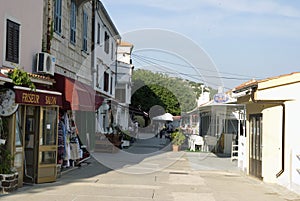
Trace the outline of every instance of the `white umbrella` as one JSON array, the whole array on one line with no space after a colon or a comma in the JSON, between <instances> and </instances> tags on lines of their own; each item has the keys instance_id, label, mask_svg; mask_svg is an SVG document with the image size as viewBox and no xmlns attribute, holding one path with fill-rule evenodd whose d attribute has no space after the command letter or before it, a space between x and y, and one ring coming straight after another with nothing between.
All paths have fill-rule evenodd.
<instances>
[{"instance_id":1,"label":"white umbrella","mask_svg":"<svg viewBox=\"0 0 300 201\"><path fill-rule=\"evenodd\" d=\"M169 113L165 113L165 114L158 116L152 118L152 120L161 121L173 121L173 115Z\"/></svg>"}]
</instances>

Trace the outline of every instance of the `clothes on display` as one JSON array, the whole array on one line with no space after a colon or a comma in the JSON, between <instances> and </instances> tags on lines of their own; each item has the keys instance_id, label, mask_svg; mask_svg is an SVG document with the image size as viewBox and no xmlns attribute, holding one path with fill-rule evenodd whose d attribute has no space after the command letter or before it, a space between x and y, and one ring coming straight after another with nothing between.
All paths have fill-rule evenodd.
<instances>
[{"instance_id":1,"label":"clothes on display","mask_svg":"<svg viewBox=\"0 0 300 201\"><path fill-rule=\"evenodd\" d=\"M67 168L73 166L78 165L90 157L90 154L82 143L79 137L77 128L75 122L72 118L71 119L66 111L60 118L58 126L58 150L57 163L63 166L61 167L63 168Z\"/></svg>"}]
</instances>

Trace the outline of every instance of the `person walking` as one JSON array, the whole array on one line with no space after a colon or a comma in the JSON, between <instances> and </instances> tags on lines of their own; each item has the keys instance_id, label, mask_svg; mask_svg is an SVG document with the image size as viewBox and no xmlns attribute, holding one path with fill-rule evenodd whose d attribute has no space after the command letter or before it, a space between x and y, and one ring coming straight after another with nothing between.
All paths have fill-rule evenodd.
<instances>
[{"instance_id":1,"label":"person walking","mask_svg":"<svg viewBox=\"0 0 300 201\"><path fill-rule=\"evenodd\" d=\"M135 121L134 124L134 129L135 139L137 140L139 138L138 133L138 128L139 126L137 121Z\"/></svg>"}]
</instances>

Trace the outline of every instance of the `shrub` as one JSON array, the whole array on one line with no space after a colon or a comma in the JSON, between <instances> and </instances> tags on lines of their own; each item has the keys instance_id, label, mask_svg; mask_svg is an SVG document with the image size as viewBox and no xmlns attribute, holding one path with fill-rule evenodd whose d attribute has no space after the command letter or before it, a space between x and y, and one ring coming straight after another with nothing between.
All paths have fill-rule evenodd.
<instances>
[{"instance_id":1,"label":"shrub","mask_svg":"<svg viewBox=\"0 0 300 201\"><path fill-rule=\"evenodd\" d=\"M186 138L182 131L178 130L177 130L171 134L171 136L172 144L180 146L181 145L185 142L185 138Z\"/></svg>"},{"instance_id":2,"label":"shrub","mask_svg":"<svg viewBox=\"0 0 300 201\"><path fill-rule=\"evenodd\" d=\"M12 173L11 169L11 165L13 160L13 156L10 153L5 147L5 145L0 145L0 174L8 174Z\"/></svg>"}]
</instances>

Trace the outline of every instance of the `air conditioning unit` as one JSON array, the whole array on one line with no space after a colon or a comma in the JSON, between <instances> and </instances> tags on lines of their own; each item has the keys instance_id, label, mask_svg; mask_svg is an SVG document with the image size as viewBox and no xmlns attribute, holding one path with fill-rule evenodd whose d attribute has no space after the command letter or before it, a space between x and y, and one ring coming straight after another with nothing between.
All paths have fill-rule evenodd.
<instances>
[{"instance_id":1,"label":"air conditioning unit","mask_svg":"<svg viewBox=\"0 0 300 201\"><path fill-rule=\"evenodd\" d=\"M36 73L43 74L47 74L54 75L54 73L56 58L54 56L47 53L41 52L36 54L37 61L36 66Z\"/></svg>"}]
</instances>

